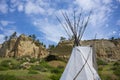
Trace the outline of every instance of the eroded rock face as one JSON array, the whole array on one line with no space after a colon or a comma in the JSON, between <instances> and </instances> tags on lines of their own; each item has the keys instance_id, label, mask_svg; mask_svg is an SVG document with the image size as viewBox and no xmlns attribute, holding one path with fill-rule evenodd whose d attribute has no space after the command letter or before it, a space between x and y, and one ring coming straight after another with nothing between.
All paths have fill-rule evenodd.
<instances>
[{"instance_id":1,"label":"eroded rock face","mask_svg":"<svg viewBox=\"0 0 120 80\"><path fill-rule=\"evenodd\" d=\"M98 58L106 59L113 60L120 60L120 39L114 40L110 41L112 40L108 40L103 39L99 40L93 41L95 40L89 40L81 41L81 45L84 46L91 45L95 44L95 50ZM54 48L51 52L51 54L58 54L60 56L70 56L70 54L72 50L73 46L73 42L71 41L63 41L59 43L56 48Z\"/></svg>"},{"instance_id":2,"label":"eroded rock face","mask_svg":"<svg viewBox=\"0 0 120 80\"><path fill-rule=\"evenodd\" d=\"M26 36L22 34L22 36L21 34L18 38L14 38L10 40L3 43L1 48L0 49L0 56L5 57L18 57L27 56L37 58L43 58L47 56L48 54L47 50L41 45L40 46L36 45L34 41L29 37Z\"/></svg>"}]
</instances>

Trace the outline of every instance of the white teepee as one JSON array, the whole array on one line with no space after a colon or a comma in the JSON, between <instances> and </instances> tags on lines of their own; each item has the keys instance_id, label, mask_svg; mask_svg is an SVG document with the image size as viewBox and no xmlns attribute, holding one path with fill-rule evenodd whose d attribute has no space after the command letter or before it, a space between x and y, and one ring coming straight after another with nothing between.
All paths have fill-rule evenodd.
<instances>
[{"instance_id":1,"label":"white teepee","mask_svg":"<svg viewBox=\"0 0 120 80\"><path fill-rule=\"evenodd\" d=\"M92 55L93 51L92 47L86 46L77 46L79 47L75 47L73 48L71 56L63 73L60 79L61 80L100 80L100 79L96 71L93 66L93 61L92 63L93 58L92 60L93 56L92 58L93 54Z\"/></svg>"},{"instance_id":2,"label":"white teepee","mask_svg":"<svg viewBox=\"0 0 120 80\"><path fill-rule=\"evenodd\" d=\"M96 61L95 57L96 59L93 49L93 47L89 46L81 46L80 41L82 37L88 23L90 16L90 14L87 19L86 17L86 21L83 17L85 16L82 16L82 12L80 13L78 17L77 18L74 11L73 20L73 24L72 22L69 18L67 14L68 13L62 13L64 18L65 18L65 22L66 21L65 25L63 24L62 24L61 20L57 17L58 20L61 24L65 30L67 34L69 37L73 36L74 38L74 45L71 56L63 73L60 79L61 80L101 80L95 68L96 67L95 64L96 66L95 62L96 63L95 59ZM90 13L91 15L91 12Z\"/></svg>"}]
</instances>

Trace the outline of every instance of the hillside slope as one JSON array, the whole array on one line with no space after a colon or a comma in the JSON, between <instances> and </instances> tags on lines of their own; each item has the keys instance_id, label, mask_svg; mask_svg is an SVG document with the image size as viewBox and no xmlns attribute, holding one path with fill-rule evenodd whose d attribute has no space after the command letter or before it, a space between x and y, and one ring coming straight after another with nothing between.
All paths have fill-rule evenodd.
<instances>
[{"instance_id":1,"label":"hillside slope","mask_svg":"<svg viewBox=\"0 0 120 80\"><path fill-rule=\"evenodd\" d=\"M91 45L93 45L94 43L96 52L98 58L106 59L112 61L116 60L120 60L119 56L120 58L120 39L112 40L108 40L102 39L100 40L94 40L96 41L92 40L86 40L81 42L82 46ZM67 56L65 57L70 56L70 54L72 50L73 45L73 41L61 41L63 42L59 42L59 43L55 48L51 50L51 54L53 54L61 56Z\"/></svg>"}]
</instances>

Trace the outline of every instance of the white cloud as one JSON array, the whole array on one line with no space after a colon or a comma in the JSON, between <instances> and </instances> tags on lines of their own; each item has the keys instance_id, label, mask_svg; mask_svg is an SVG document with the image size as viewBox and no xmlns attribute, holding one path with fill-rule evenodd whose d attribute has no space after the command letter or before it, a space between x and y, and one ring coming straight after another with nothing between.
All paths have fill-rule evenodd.
<instances>
[{"instance_id":1,"label":"white cloud","mask_svg":"<svg viewBox=\"0 0 120 80\"><path fill-rule=\"evenodd\" d=\"M16 30L11 28L12 29L4 29L3 32L4 35L8 35L8 36L14 33Z\"/></svg>"},{"instance_id":2,"label":"white cloud","mask_svg":"<svg viewBox=\"0 0 120 80\"><path fill-rule=\"evenodd\" d=\"M5 36L9 36L15 32L17 30L10 28L12 29L5 29L1 30L3 31L3 34L0 34L0 44L4 42L4 38ZM21 34L17 32L17 35L19 35Z\"/></svg>"},{"instance_id":3,"label":"white cloud","mask_svg":"<svg viewBox=\"0 0 120 80\"><path fill-rule=\"evenodd\" d=\"M81 8L85 10L85 11L89 11L92 10L93 12L93 14L91 16L91 20L90 21L93 27L96 27L97 25L97 28L99 24L99 27L103 27L101 26L106 23L109 17L111 12L112 12L111 8L111 4L112 0L76 0L75 3L76 4Z\"/></svg>"},{"instance_id":4,"label":"white cloud","mask_svg":"<svg viewBox=\"0 0 120 80\"><path fill-rule=\"evenodd\" d=\"M106 25L109 20L110 14L111 16L112 9L111 4L113 0L71 0L72 1L74 2L69 2L70 0L58 0L53 3L49 2L52 0L25 0L21 1L17 0L11 0L11 3L14 4L9 10L9 11L13 12L17 9L20 13L22 11L24 12L28 15L29 15L33 14L34 15L29 17L33 19L34 19L32 23L39 29L39 31L44 33L45 34L45 38L49 40L54 42L58 42L60 37L60 36L64 36L64 33L65 31L61 29L61 25L57 23L56 25L56 21L55 16L56 15L61 18L62 22L64 22L63 16L61 15L61 11L69 13L70 16L73 11L75 8L78 12L82 9L80 8L83 8L85 12L89 12L92 8L93 12L91 16L90 23L91 24L90 27L91 29L87 31L91 32L89 31L94 32L90 35L97 33L95 32L99 32L100 36L98 37L105 37L105 30L103 30L103 27L106 27ZM65 2L69 4L64 4L64 5L69 7L66 8L59 8L59 4L56 3ZM7 13L7 4L5 7L5 4L1 11L0 12L5 13ZM5 26L11 23L4 21L2 21L2 24L0 21L0 23ZM40 15L38 14L42 14L42 17L39 16L35 17L36 15ZM118 20L117 25L120 25L120 23ZM15 30L12 31L12 30L8 32L11 33ZM54 4L54 8L53 6ZM1 10L1 6L0 8ZM70 18L72 18L71 16ZM112 34L112 31L111 32Z\"/></svg>"},{"instance_id":5,"label":"white cloud","mask_svg":"<svg viewBox=\"0 0 120 80\"><path fill-rule=\"evenodd\" d=\"M1 20L0 23L2 26L7 26L9 24L13 24L15 22L9 21Z\"/></svg>"},{"instance_id":6,"label":"white cloud","mask_svg":"<svg viewBox=\"0 0 120 80\"><path fill-rule=\"evenodd\" d=\"M120 26L120 21L119 19L116 23L116 25Z\"/></svg>"},{"instance_id":7,"label":"white cloud","mask_svg":"<svg viewBox=\"0 0 120 80\"><path fill-rule=\"evenodd\" d=\"M118 35L120 36L120 32Z\"/></svg>"},{"instance_id":8,"label":"white cloud","mask_svg":"<svg viewBox=\"0 0 120 80\"><path fill-rule=\"evenodd\" d=\"M0 5L0 12L4 14L8 12L8 6L5 2L1 2Z\"/></svg>"},{"instance_id":9,"label":"white cloud","mask_svg":"<svg viewBox=\"0 0 120 80\"><path fill-rule=\"evenodd\" d=\"M111 33L115 34L118 32L114 31Z\"/></svg>"},{"instance_id":10,"label":"white cloud","mask_svg":"<svg viewBox=\"0 0 120 80\"><path fill-rule=\"evenodd\" d=\"M120 0L116 0L119 2L120 2Z\"/></svg>"},{"instance_id":11,"label":"white cloud","mask_svg":"<svg viewBox=\"0 0 120 80\"><path fill-rule=\"evenodd\" d=\"M14 12L15 10L15 8L9 8L10 13L11 12Z\"/></svg>"},{"instance_id":12,"label":"white cloud","mask_svg":"<svg viewBox=\"0 0 120 80\"><path fill-rule=\"evenodd\" d=\"M80 8L84 9L85 12L89 12L91 10L93 11L91 15L90 22L88 23L90 23L87 29L89 30L87 30L85 36L86 34L85 38L87 39L91 39L89 38L93 36L97 33L99 34L98 37L99 38L106 38L110 35L105 33L109 32L107 31L109 30L105 28L107 28L106 25L106 24L110 24L107 22L109 22L111 15L114 9L112 8L114 8L112 4L113 0L78 0L74 1L74 5L75 4L79 6L77 9L79 10ZM91 35L89 36L87 36L90 31L91 33ZM113 34L112 32L111 34Z\"/></svg>"},{"instance_id":13,"label":"white cloud","mask_svg":"<svg viewBox=\"0 0 120 80\"><path fill-rule=\"evenodd\" d=\"M10 0L12 2L10 3L14 3L18 1L16 0Z\"/></svg>"},{"instance_id":14,"label":"white cloud","mask_svg":"<svg viewBox=\"0 0 120 80\"><path fill-rule=\"evenodd\" d=\"M104 4L108 4L112 2L112 0L102 0Z\"/></svg>"},{"instance_id":15,"label":"white cloud","mask_svg":"<svg viewBox=\"0 0 120 80\"><path fill-rule=\"evenodd\" d=\"M85 10L89 10L94 8L96 5L94 1L92 0L75 0L75 2L73 3L77 4L77 5Z\"/></svg>"},{"instance_id":16,"label":"white cloud","mask_svg":"<svg viewBox=\"0 0 120 80\"><path fill-rule=\"evenodd\" d=\"M20 12L24 10L24 6L21 4L19 5L18 6L18 11L20 11Z\"/></svg>"},{"instance_id":17,"label":"white cloud","mask_svg":"<svg viewBox=\"0 0 120 80\"><path fill-rule=\"evenodd\" d=\"M3 43L4 39L4 35L2 34L0 34L0 44Z\"/></svg>"},{"instance_id":18,"label":"white cloud","mask_svg":"<svg viewBox=\"0 0 120 80\"><path fill-rule=\"evenodd\" d=\"M34 24L39 30L40 31L44 33L46 35L44 36L45 38L46 39L53 42L58 43L60 39L61 36L65 36L64 31L62 31L63 29L62 30L60 25L57 25L47 22L47 20L42 21L44 20L37 20L33 22L33 26Z\"/></svg>"},{"instance_id":19,"label":"white cloud","mask_svg":"<svg viewBox=\"0 0 120 80\"><path fill-rule=\"evenodd\" d=\"M25 5L25 13L30 14L43 14L45 11L43 8L38 5L37 5L34 3L30 1Z\"/></svg>"}]
</instances>

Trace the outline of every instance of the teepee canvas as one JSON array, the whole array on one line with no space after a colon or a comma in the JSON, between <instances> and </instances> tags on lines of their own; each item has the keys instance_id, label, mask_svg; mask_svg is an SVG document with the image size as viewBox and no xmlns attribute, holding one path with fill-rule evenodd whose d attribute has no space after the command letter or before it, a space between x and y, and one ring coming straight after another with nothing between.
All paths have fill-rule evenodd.
<instances>
[{"instance_id":1,"label":"teepee canvas","mask_svg":"<svg viewBox=\"0 0 120 80\"><path fill-rule=\"evenodd\" d=\"M80 41L82 37L88 23L90 16L89 14L88 19L87 17L85 21L82 15L82 11L78 16L77 18L75 13L74 11L73 22L72 24L72 22L68 16L67 13L62 13L64 18L65 18L66 23L64 24L66 25L62 24L61 20L57 17L58 20L62 25L66 32L69 37L73 36L74 38L74 45L70 58L64 71L60 79L61 80L101 80L95 68L96 68L96 61L95 61L96 59L93 48L92 46L81 46ZM91 12L90 13L91 15Z\"/></svg>"},{"instance_id":2,"label":"teepee canvas","mask_svg":"<svg viewBox=\"0 0 120 80\"><path fill-rule=\"evenodd\" d=\"M71 56L63 73L60 79L61 80L100 80L100 79L96 71L93 66L92 60L94 59L92 59L93 53L92 55L93 51L92 47L88 46L77 46L79 47L75 47L73 48Z\"/></svg>"}]
</instances>

